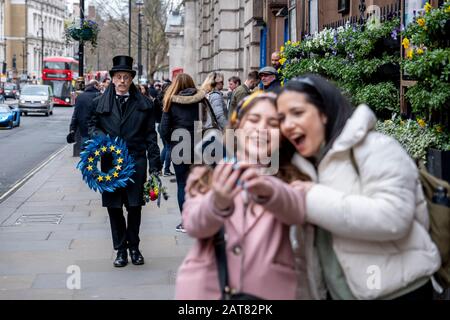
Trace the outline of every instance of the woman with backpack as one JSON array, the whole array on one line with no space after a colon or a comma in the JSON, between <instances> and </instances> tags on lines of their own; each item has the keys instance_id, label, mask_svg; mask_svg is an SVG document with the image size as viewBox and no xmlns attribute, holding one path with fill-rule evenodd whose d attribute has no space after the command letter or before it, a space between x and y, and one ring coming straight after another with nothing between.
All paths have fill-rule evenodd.
<instances>
[{"instance_id":1,"label":"woman with backpack","mask_svg":"<svg viewBox=\"0 0 450 320\"><path fill-rule=\"evenodd\" d=\"M375 131L376 117L367 105L361 105L353 110L338 88L320 76L308 75L288 81L277 98L281 132L294 146L298 153L291 160L297 167L310 176L313 182L301 182L297 184L306 191L306 225L297 229L297 246L299 278L299 294L302 299L432 299L433 290L431 277L439 269L440 261L439 253L428 232L429 222L426 204L415 164L398 142Z\"/></svg>"},{"instance_id":2,"label":"woman with backpack","mask_svg":"<svg viewBox=\"0 0 450 320\"><path fill-rule=\"evenodd\" d=\"M208 75L202 85L202 89L206 92L206 96L211 105L216 119L219 126L224 129L227 124L227 120L226 116L227 112L226 104L224 99L222 91L224 84L224 76L222 73L212 72L208 74ZM210 125L211 120L209 117L208 122L210 124L206 123L206 128Z\"/></svg>"},{"instance_id":3,"label":"woman with backpack","mask_svg":"<svg viewBox=\"0 0 450 320\"><path fill-rule=\"evenodd\" d=\"M185 197L185 190L186 182L190 166L194 163L194 135L195 129L194 122L201 120L199 111L200 105L205 98L205 91L197 89L191 76L183 73L178 75L165 93L163 103L163 112L161 120L161 135L164 140L170 143L170 149L172 153L179 141L172 141L172 133L178 129L183 129L185 133L190 135L181 139L190 138L190 144L190 158L184 159L187 156L181 150L181 154L172 154L172 160L175 172L177 184L177 195L180 212L182 211ZM176 231L185 232L181 222L176 228ZM186 145L186 141L181 141L184 145Z\"/></svg>"},{"instance_id":4,"label":"woman with backpack","mask_svg":"<svg viewBox=\"0 0 450 320\"><path fill-rule=\"evenodd\" d=\"M279 148L279 123L274 94L255 93L241 102L230 121L229 128L236 131L237 151L235 155L238 165L228 162L222 162L213 169L207 166L195 166L188 179L186 201L183 211L183 223L189 235L197 239L195 244L184 260L177 273L176 290L175 299L196 299L218 300L226 294L236 294L262 299L295 299L297 289L293 250L289 238L290 225L303 223L303 191L292 187L289 183L306 178L289 162L294 150L290 152L282 147L279 169L276 175L261 175L259 169L261 165L251 164L244 159L260 159L266 155L272 157ZM259 147L261 143L267 143L268 148Z\"/></svg>"}]
</instances>

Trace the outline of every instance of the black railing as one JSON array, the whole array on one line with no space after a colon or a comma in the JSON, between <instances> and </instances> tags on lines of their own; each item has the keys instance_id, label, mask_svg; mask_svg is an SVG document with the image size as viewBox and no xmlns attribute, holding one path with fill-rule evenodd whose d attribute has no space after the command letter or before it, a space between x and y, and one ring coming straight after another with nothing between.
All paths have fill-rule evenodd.
<instances>
[{"instance_id":1,"label":"black railing","mask_svg":"<svg viewBox=\"0 0 450 320\"><path fill-rule=\"evenodd\" d=\"M380 21L383 22L387 20L390 20L395 17L400 17L401 11L400 0L398 0L394 3L390 4L380 7ZM326 28L331 29L337 28L341 26L345 26L348 23L352 25L362 24L361 18L358 14L358 16L352 16L348 17L323 25L322 28ZM364 21L367 21L375 12L367 12L364 16Z\"/></svg>"}]
</instances>

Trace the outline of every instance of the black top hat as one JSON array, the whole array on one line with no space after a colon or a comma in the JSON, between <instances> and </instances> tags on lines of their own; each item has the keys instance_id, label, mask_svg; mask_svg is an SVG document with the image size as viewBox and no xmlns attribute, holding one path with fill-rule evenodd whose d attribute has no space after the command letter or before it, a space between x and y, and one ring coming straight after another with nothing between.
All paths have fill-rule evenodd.
<instances>
[{"instance_id":1,"label":"black top hat","mask_svg":"<svg viewBox=\"0 0 450 320\"><path fill-rule=\"evenodd\" d=\"M132 69L133 62L133 58L129 56L121 55L119 56L115 56L113 59L113 66L111 70L109 72L111 77L113 77L114 73L119 71L124 72L128 72L132 74L132 78L136 75L136 71Z\"/></svg>"}]
</instances>

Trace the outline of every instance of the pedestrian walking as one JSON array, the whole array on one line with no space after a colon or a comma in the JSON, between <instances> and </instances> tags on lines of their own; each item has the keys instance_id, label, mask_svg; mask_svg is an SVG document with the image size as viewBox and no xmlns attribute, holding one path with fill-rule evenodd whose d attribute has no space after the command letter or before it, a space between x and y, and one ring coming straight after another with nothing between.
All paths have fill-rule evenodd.
<instances>
[{"instance_id":1,"label":"pedestrian walking","mask_svg":"<svg viewBox=\"0 0 450 320\"><path fill-rule=\"evenodd\" d=\"M194 163L194 135L195 129L194 122L200 120L200 110L201 104L206 95L205 91L196 89L195 84L191 76L187 74L182 73L177 75L174 81L167 90L164 97L164 102L163 113L161 121L161 134L164 139L169 142L172 150L180 141L172 141L172 133L178 129L183 129L189 134L190 144L190 157L185 162L183 159L188 156L183 153L187 150L181 150L180 154L172 154L172 160L175 172L177 185L177 196L180 213L182 212L183 206L185 199L185 188L190 165ZM176 226L176 231L185 232L182 222ZM187 143L182 140L181 142Z\"/></svg>"},{"instance_id":2,"label":"pedestrian walking","mask_svg":"<svg viewBox=\"0 0 450 320\"><path fill-rule=\"evenodd\" d=\"M170 177L176 175L170 170L171 164L171 150L170 141L166 140L163 136L161 130L161 122L163 111L164 96L167 90L170 86L170 82L165 82L162 87L162 88L159 92L157 97L154 102L155 102L155 110L157 110L156 117L158 125L158 132L161 138L163 144L163 148L161 152L160 157L162 165L162 171L163 169L162 175L165 177Z\"/></svg>"},{"instance_id":3,"label":"pedestrian walking","mask_svg":"<svg viewBox=\"0 0 450 320\"><path fill-rule=\"evenodd\" d=\"M92 79L86 87L84 92L79 95L76 100L74 109L69 127L69 133L66 138L68 143L74 143L75 141L76 132L79 131L81 138L81 145L82 147L85 141L89 140L88 123L90 118L91 112L91 106L93 101L96 97L100 95L99 86L98 82Z\"/></svg>"},{"instance_id":4,"label":"pedestrian walking","mask_svg":"<svg viewBox=\"0 0 450 320\"><path fill-rule=\"evenodd\" d=\"M228 119L231 119L231 116L236 109L238 105L246 96L250 95L255 88L259 85L260 81L259 75L257 71L251 71L247 76L247 77L243 84L237 87L234 92L231 100L228 112Z\"/></svg>"},{"instance_id":5,"label":"pedestrian walking","mask_svg":"<svg viewBox=\"0 0 450 320\"><path fill-rule=\"evenodd\" d=\"M230 106L233 94L234 94L235 89L241 85L241 80L240 78L236 76L233 76L228 79L227 104L227 114L231 113L230 112Z\"/></svg>"},{"instance_id":6,"label":"pedestrian walking","mask_svg":"<svg viewBox=\"0 0 450 320\"><path fill-rule=\"evenodd\" d=\"M108 135L112 137L119 137L126 142L129 153L133 158L135 163L135 172L131 178L135 183L129 182L126 187L118 189L113 192L103 192L102 197L102 206L107 208L110 220L114 248L117 252L117 256L114 262L114 267L123 267L127 265L128 259L127 249L129 250L132 263L136 265L144 264L144 258L139 249L139 234L142 207L145 203L143 197L144 185L147 180L147 167L149 174L160 171L160 161L152 102L141 94L133 83L136 71L132 69L133 58L126 56L115 56L113 60L113 66L110 72L112 82L103 95L94 100L92 108L93 112L89 126L90 136L103 135ZM103 171L108 171L112 166L112 159L103 157L101 165ZM123 212L124 205L128 213L126 224Z\"/></svg>"},{"instance_id":7,"label":"pedestrian walking","mask_svg":"<svg viewBox=\"0 0 450 320\"><path fill-rule=\"evenodd\" d=\"M272 67L276 69L278 71L281 67L282 66L280 62L281 55L279 51L276 51L272 53L271 58L271 63Z\"/></svg>"},{"instance_id":8,"label":"pedestrian walking","mask_svg":"<svg viewBox=\"0 0 450 320\"><path fill-rule=\"evenodd\" d=\"M102 84L101 82L100 92L103 94L105 92L109 85L111 81L110 78L105 77L107 78L103 79Z\"/></svg>"},{"instance_id":9,"label":"pedestrian walking","mask_svg":"<svg viewBox=\"0 0 450 320\"><path fill-rule=\"evenodd\" d=\"M227 115L227 110L222 91L224 84L224 78L223 74L216 72L212 72L208 74L208 75L202 85L202 89L206 92L206 96L210 103L212 107L213 111L218 123L221 128L225 128L227 122L226 113ZM206 126L210 125L207 122ZM211 119L208 120L211 121Z\"/></svg>"},{"instance_id":10,"label":"pedestrian walking","mask_svg":"<svg viewBox=\"0 0 450 320\"><path fill-rule=\"evenodd\" d=\"M189 252L178 270L175 299L221 299L226 292L243 294L262 299L295 299L297 287L294 265L294 254L289 238L290 225L303 223L304 195L302 190L294 188L289 184L306 178L290 162L291 151L280 150L280 167L276 176L260 174L265 165L248 162L248 158L255 159L273 155L279 147L279 121L275 103L276 96L271 93L256 93L242 101L229 125L230 129L237 130L237 165L225 162L219 164L213 169L206 166L195 166L189 177L187 187L187 198L183 211L183 223L189 235L197 239L195 245ZM228 274L227 290L224 282L219 280L224 274ZM220 241L225 241L224 248L219 249ZM261 143L267 144L268 148L260 148ZM217 238L225 232L225 237ZM216 249L225 251L217 253Z\"/></svg>"},{"instance_id":11,"label":"pedestrian walking","mask_svg":"<svg viewBox=\"0 0 450 320\"><path fill-rule=\"evenodd\" d=\"M148 95L153 98L151 99L156 99L158 95L158 91L155 86L155 82L152 80L151 80L148 87Z\"/></svg>"},{"instance_id":12,"label":"pedestrian walking","mask_svg":"<svg viewBox=\"0 0 450 320\"><path fill-rule=\"evenodd\" d=\"M149 90L149 89L146 85L142 84L140 84L138 85L140 93L145 97L149 99L150 99ZM151 100L153 101L153 97Z\"/></svg>"},{"instance_id":13,"label":"pedestrian walking","mask_svg":"<svg viewBox=\"0 0 450 320\"><path fill-rule=\"evenodd\" d=\"M432 299L433 288L430 278L440 267L439 253L428 232L429 222L426 204L418 176L418 170L414 162L396 141L375 131L376 118L372 110L366 105L360 105L354 110L338 88L320 76L309 75L288 81L277 100L281 121L281 132L293 145L297 151L292 161L301 170L310 176L314 182L299 182L306 192L306 225L297 229L299 273L300 293L303 299Z\"/></svg>"},{"instance_id":14,"label":"pedestrian walking","mask_svg":"<svg viewBox=\"0 0 450 320\"><path fill-rule=\"evenodd\" d=\"M263 85L263 90L266 92L273 92L277 94L280 92L281 88L281 83L279 79L277 78L278 76L277 70L272 67L268 66L263 68L259 70L259 76Z\"/></svg>"}]
</instances>

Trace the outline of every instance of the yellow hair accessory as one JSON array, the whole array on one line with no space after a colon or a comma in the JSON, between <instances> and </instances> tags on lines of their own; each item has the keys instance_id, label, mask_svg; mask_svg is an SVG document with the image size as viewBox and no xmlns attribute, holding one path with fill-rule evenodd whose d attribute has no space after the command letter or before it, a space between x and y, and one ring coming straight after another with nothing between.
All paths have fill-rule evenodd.
<instances>
[{"instance_id":1,"label":"yellow hair accessory","mask_svg":"<svg viewBox=\"0 0 450 320\"><path fill-rule=\"evenodd\" d=\"M277 96L272 93L265 93L265 92L261 90L257 90L250 95L246 97L232 114L231 118L230 119L230 123L233 124L238 120L239 116L244 109L248 107L255 98L260 98L258 97L266 96L275 98Z\"/></svg>"}]
</instances>

